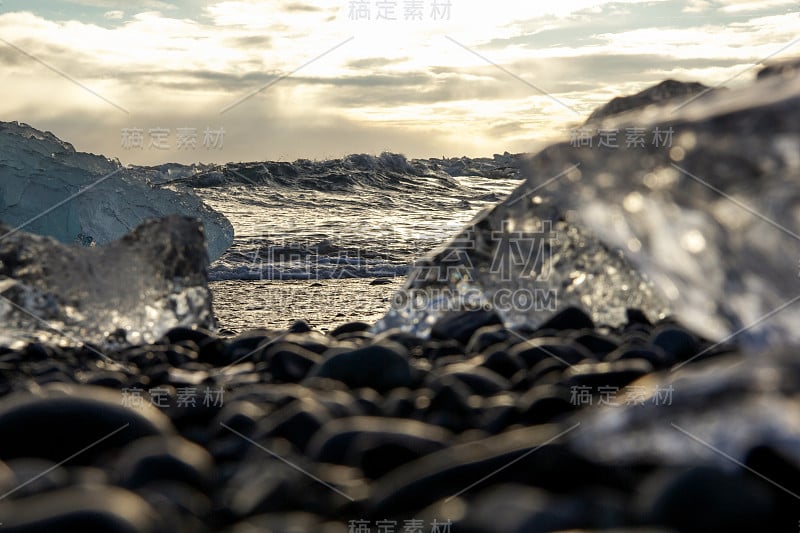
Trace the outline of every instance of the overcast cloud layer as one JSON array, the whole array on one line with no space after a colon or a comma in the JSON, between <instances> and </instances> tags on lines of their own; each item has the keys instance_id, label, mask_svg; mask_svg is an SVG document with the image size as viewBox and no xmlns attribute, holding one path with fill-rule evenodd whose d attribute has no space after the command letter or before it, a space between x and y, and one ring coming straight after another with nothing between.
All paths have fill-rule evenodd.
<instances>
[{"instance_id":1,"label":"overcast cloud layer","mask_svg":"<svg viewBox=\"0 0 800 533\"><path fill-rule=\"evenodd\" d=\"M348 153L391 151L413 156L488 156L494 153L531 151L568 134L569 128L611 97L634 92L667 78L731 86L752 80L759 61L800 55L800 9L796 0L727 0L629 1L565 0L524 4L511 0L449 0L318 0L139 1L135 10L128 2L113 0L38 1L6 0L0 4L0 60L6 81L0 87L0 119L23 121L73 143L77 149L120 158L123 163L216 162L338 157ZM142 131L142 148L133 143L137 129Z\"/></svg>"}]
</instances>

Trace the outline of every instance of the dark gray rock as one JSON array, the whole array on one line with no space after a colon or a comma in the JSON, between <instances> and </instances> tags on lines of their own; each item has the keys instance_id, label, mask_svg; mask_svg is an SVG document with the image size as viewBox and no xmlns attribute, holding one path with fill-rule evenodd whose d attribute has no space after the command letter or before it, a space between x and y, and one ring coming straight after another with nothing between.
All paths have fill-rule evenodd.
<instances>
[{"instance_id":1,"label":"dark gray rock","mask_svg":"<svg viewBox=\"0 0 800 533\"><path fill-rule=\"evenodd\" d=\"M398 387L411 387L415 381L414 373L408 362L406 349L400 344L388 342L375 344L357 350L335 353L327 358L312 371L311 375L316 377L329 378L340 381L352 388L369 387L383 393Z\"/></svg>"},{"instance_id":2,"label":"dark gray rock","mask_svg":"<svg viewBox=\"0 0 800 533\"><path fill-rule=\"evenodd\" d=\"M445 315L434 324L430 334L433 339L452 339L456 340L462 344L466 345L474 333L481 328L491 325L500 324L501 321L497 314L483 309L474 309Z\"/></svg>"},{"instance_id":3,"label":"dark gray rock","mask_svg":"<svg viewBox=\"0 0 800 533\"><path fill-rule=\"evenodd\" d=\"M379 517L408 512L425 507L439 500L461 492L472 483L477 484L469 490L480 491L484 483L497 484L516 482L533 485L548 490L569 490L576 486L586 487L601 483L611 486L623 487L623 483L617 476L584 460L558 443L557 435L565 430L553 424L511 431L495 436L455 446L426 456L390 473L377 481L368 504L369 516Z\"/></svg>"},{"instance_id":4,"label":"dark gray rock","mask_svg":"<svg viewBox=\"0 0 800 533\"><path fill-rule=\"evenodd\" d=\"M4 530L16 533L39 531L112 531L124 533L153 533L167 531L159 526L163 521L149 504L136 494L120 488L108 486L75 486L18 500L0 502L0 521Z\"/></svg>"},{"instance_id":5,"label":"dark gray rock","mask_svg":"<svg viewBox=\"0 0 800 533\"><path fill-rule=\"evenodd\" d=\"M369 478L378 478L401 465L433 452L444 449L451 437L450 433L443 429L423 422L375 417L353 417L329 422L315 434L308 447L308 454L318 461L360 467Z\"/></svg>"},{"instance_id":6,"label":"dark gray rock","mask_svg":"<svg viewBox=\"0 0 800 533\"><path fill-rule=\"evenodd\" d=\"M653 372L653 365L645 359L621 359L611 362L576 364L565 370L563 375L566 385L570 387L589 387L596 393L600 387L618 389L625 386L639 378Z\"/></svg>"},{"instance_id":7,"label":"dark gray rock","mask_svg":"<svg viewBox=\"0 0 800 533\"><path fill-rule=\"evenodd\" d=\"M156 480L166 480L178 482L195 487L201 490L207 490L212 480L213 460L205 449L180 437L164 437L159 436L143 438L131 443L123 449L115 462L114 472L117 477L117 484L127 489L138 489Z\"/></svg>"},{"instance_id":8,"label":"dark gray rock","mask_svg":"<svg viewBox=\"0 0 800 533\"><path fill-rule=\"evenodd\" d=\"M644 488L643 501L643 520L647 523L661 524L682 532L693 533L712 531L731 531L744 533L758 530L788 530L788 524L775 524L773 517L774 510L767 490L745 475L711 467L693 467L684 471L664 473L655 476Z\"/></svg>"},{"instance_id":9,"label":"dark gray rock","mask_svg":"<svg viewBox=\"0 0 800 533\"><path fill-rule=\"evenodd\" d=\"M100 387L58 385L45 387L38 396L20 393L0 399L0 434L16 436L12 439L0 439L0 459L20 457L37 457L60 461L85 448L92 446L73 458L69 464L90 464L105 452L120 448L137 439L147 436L172 434L174 430L168 418L147 402L139 408L125 407L122 394ZM59 446L53 447L52 442L57 442Z\"/></svg>"}]
</instances>

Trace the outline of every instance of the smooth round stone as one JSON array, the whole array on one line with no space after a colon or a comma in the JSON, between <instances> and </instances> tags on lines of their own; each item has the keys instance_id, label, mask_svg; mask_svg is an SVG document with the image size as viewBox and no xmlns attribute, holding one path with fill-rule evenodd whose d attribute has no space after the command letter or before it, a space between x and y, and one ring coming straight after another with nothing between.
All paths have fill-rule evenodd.
<instances>
[{"instance_id":1,"label":"smooth round stone","mask_svg":"<svg viewBox=\"0 0 800 533\"><path fill-rule=\"evenodd\" d=\"M337 380L352 388L370 387L382 393L398 387L412 387L416 379L408 362L406 349L400 344L387 341L379 344L374 344L357 350L335 353L329 357L312 371L311 376Z\"/></svg>"},{"instance_id":2,"label":"smooth round stone","mask_svg":"<svg viewBox=\"0 0 800 533\"><path fill-rule=\"evenodd\" d=\"M13 470L4 462L0 461L0 494L4 494L13 489L17 484L18 486L17 478Z\"/></svg>"},{"instance_id":3,"label":"smooth round stone","mask_svg":"<svg viewBox=\"0 0 800 533\"><path fill-rule=\"evenodd\" d=\"M481 365L495 372L499 375L509 380L519 371L526 368L524 361L517 355L512 354L502 349L491 351L486 355L483 364Z\"/></svg>"},{"instance_id":4,"label":"smooth round stone","mask_svg":"<svg viewBox=\"0 0 800 533\"><path fill-rule=\"evenodd\" d=\"M415 393L407 388L396 388L389 392L386 396L385 400L382 405L382 412L384 416L395 418L411 418L418 408L416 401Z\"/></svg>"},{"instance_id":5,"label":"smooth round stone","mask_svg":"<svg viewBox=\"0 0 800 533\"><path fill-rule=\"evenodd\" d=\"M568 364L576 364L582 361L596 359L590 351L580 344L569 342L557 337L539 337L522 342L512 347L510 353L520 358L530 368L542 361L548 359L553 359Z\"/></svg>"},{"instance_id":6,"label":"smooth round stone","mask_svg":"<svg viewBox=\"0 0 800 533\"><path fill-rule=\"evenodd\" d=\"M544 425L531 428L516 429L486 438L449 447L421 458L389 473L375 482L367 506L369 516L391 516L401 514L409 514L462 491L472 483L485 480L469 490L479 491L488 484L517 483L534 485L550 491L568 492L584 486L602 485L612 488L621 488L621 482L611 469L595 465L571 451L559 441L558 435L566 429L556 425Z\"/></svg>"},{"instance_id":7,"label":"smooth round stone","mask_svg":"<svg viewBox=\"0 0 800 533\"><path fill-rule=\"evenodd\" d=\"M791 441L782 446L778 443L770 445L760 444L748 451L743 462L746 467L762 475L773 483L764 482L763 487L772 493L772 500L775 507L772 513L773 519L782 521L776 523L773 529L777 530L781 524L791 523L796 517L798 501L795 495L800 495L800 454L798 454L796 444Z\"/></svg>"},{"instance_id":8,"label":"smooth round stone","mask_svg":"<svg viewBox=\"0 0 800 533\"><path fill-rule=\"evenodd\" d=\"M478 422L473 408L470 404L470 389L462 382L451 376L444 376L440 379L428 384L434 392L425 411L425 421L445 428L455 433L459 433L476 426Z\"/></svg>"},{"instance_id":9,"label":"smooth round stone","mask_svg":"<svg viewBox=\"0 0 800 533\"><path fill-rule=\"evenodd\" d=\"M251 444L248 450L248 454L239 465L233 478L227 483L221 496L222 503L234 517L241 518L267 512L290 511L303 503L301 498L305 498L304 506L308 508L318 507L315 491L309 491L310 484L318 484L290 465L299 466L308 472L308 462L293 456L288 449L281 447L282 440L259 443L265 448L289 462L287 464ZM323 490L330 490L320 486Z\"/></svg>"},{"instance_id":10,"label":"smooth round stone","mask_svg":"<svg viewBox=\"0 0 800 533\"><path fill-rule=\"evenodd\" d=\"M223 357L231 362L238 361L243 358L247 358L255 355L272 342L273 338L267 335L262 331L253 331L241 335L225 343L223 350Z\"/></svg>"},{"instance_id":11,"label":"smooth round stone","mask_svg":"<svg viewBox=\"0 0 800 533\"><path fill-rule=\"evenodd\" d=\"M0 460L18 457L38 457L57 461L61 461L82 450L80 454L71 459L70 464L90 464L103 453L122 447L135 440L146 436L171 434L175 431L169 419L146 401L138 408L124 406L123 394L100 387L67 385L60 384L44 387L39 396L21 393L0 399L0 435L14 435L14 438L0 438Z\"/></svg>"},{"instance_id":12,"label":"smooth round stone","mask_svg":"<svg viewBox=\"0 0 800 533\"><path fill-rule=\"evenodd\" d=\"M181 367L187 364L198 360L201 348L192 341L184 341L183 343L171 345L165 352L168 362L174 367Z\"/></svg>"},{"instance_id":13,"label":"smooth round stone","mask_svg":"<svg viewBox=\"0 0 800 533\"><path fill-rule=\"evenodd\" d=\"M274 381L297 383L303 380L314 366L322 362L322 357L315 352L288 342L279 342L266 349L264 355L267 361L267 371L271 374Z\"/></svg>"},{"instance_id":14,"label":"smooth round stone","mask_svg":"<svg viewBox=\"0 0 800 533\"><path fill-rule=\"evenodd\" d=\"M681 328L670 325L663 325L656 328L653 332L650 343L661 348L667 356L677 361L685 361L697 355L701 350L698 342L695 336L689 332Z\"/></svg>"},{"instance_id":15,"label":"smooth round stone","mask_svg":"<svg viewBox=\"0 0 800 533\"><path fill-rule=\"evenodd\" d=\"M607 356L606 361L611 362L632 359L647 360L656 370L670 368L676 361L666 355L662 349L658 346L644 347L624 345Z\"/></svg>"},{"instance_id":16,"label":"smooth round stone","mask_svg":"<svg viewBox=\"0 0 800 533\"><path fill-rule=\"evenodd\" d=\"M3 531L11 533L57 531L111 531L123 533L148 533L165 532L160 525L162 520L148 503L137 495L122 488L96 485L92 486L74 486L12 501L0 501L0 522Z\"/></svg>"},{"instance_id":17,"label":"smooth round stone","mask_svg":"<svg viewBox=\"0 0 800 533\"><path fill-rule=\"evenodd\" d=\"M730 472L706 465L655 475L641 490L644 511L642 517L646 523L663 525L685 533L716 531L748 532L755 531L768 531L774 509L766 488L754 481L754 477L737 472ZM797 526L794 518L793 525Z\"/></svg>"},{"instance_id":18,"label":"smooth round stone","mask_svg":"<svg viewBox=\"0 0 800 533\"><path fill-rule=\"evenodd\" d=\"M433 326L430 335L432 339L454 339L463 345L467 344L474 333L482 327L492 325L502 324L502 320L495 312L482 309L477 309L458 312L454 312L447 314L438 320Z\"/></svg>"},{"instance_id":19,"label":"smooth round stone","mask_svg":"<svg viewBox=\"0 0 800 533\"><path fill-rule=\"evenodd\" d=\"M604 336L592 331L584 332L573 339L573 342L581 345L591 352L595 359L603 359L611 352L618 348L619 344L619 339L614 339Z\"/></svg>"},{"instance_id":20,"label":"smooth round stone","mask_svg":"<svg viewBox=\"0 0 800 533\"><path fill-rule=\"evenodd\" d=\"M134 491L152 506L161 519L160 526L162 530L171 531L207 531L209 522L215 521L219 513L212 514L215 506L206 494L193 487L179 482L165 480L155 480L139 488Z\"/></svg>"},{"instance_id":21,"label":"smooth round stone","mask_svg":"<svg viewBox=\"0 0 800 533\"><path fill-rule=\"evenodd\" d=\"M324 424L328 422L331 418L329 411L317 400L313 398L303 398L281 408L261 420L256 435L256 440L263 438L283 438L290 442L299 450L305 450L310 440Z\"/></svg>"},{"instance_id":22,"label":"smooth round stone","mask_svg":"<svg viewBox=\"0 0 800 533\"><path fill-rule=\"evenodd\" d=\"M594 329L595 326L592 320L584 310L576 307L568 307L557 313L540 326L539 329L549 329L562 331L567 330Z\"/></svg>"},{"instance_id":23,"label":"smooth round stone","mask_svg":"<svg viewBox=\"0 0 800 533\"><path fill-rule=\"evenodd\" d=\"M558 359L549 358L541 361L531 368L528 373L531 383L536 384L551 384L560 381L562 373L567 367L567 365Z\"/></svg>"},{"instance_id":24,"label":"smooth round stone","mask_svg":"<svg viewBox=\"0 0 800 533\"><path fill-rule=\"evenodd\" d=\"M325 334L315 331L311 331L306 333L287 333L279 340L282 342L292 344L320 355L330 348L337 345L338 343Z\"/></svg>"},{"instance_id":25,"label":"smooth round stone","mask_svg":"<svg viewBox=\"0 0 800 533\"><path fill-rule=\"evenodd\" d=\"M252 437L259 421L267 415L268 411L263 407L253 402L240 400L224 404L223 408L217 414L211 424L211 428L222 428L221 431L229 431L223 427L226 426L248 437ZM215 434L221 430L214 429Z\"/></svg>"},{"instance_id":26,"label":"smooth round stone","mask_svg":"<svg viewBox=\"0 0 800 533\"><path fill-rule=\"evenodd\" d=\"M367 416L382 416L381 404L383 403L383 398L376 390L369 388L366 388L353 391L355 396L355 405L357 405L362 413Z\"/></svg>"},{"instance_id":27,"label":"smooth round stone","mask_svg":"<svg viewBox=\"0 0 800 533\"><path fill-rule=\"evenodd\" d=\"M463 360L463 346L457 341L453 339L443 339L441 340L429 340L424 343L423 350L423 356L432 362L442 358L452 356L460 356Z\"/></svg>"},{"instance_id":28,"label":"smooth round stone","mask_svg":"<svg viewBox=\"0 0 800 533\"><path fill-rule=\"evenodd\" d=\"M320 462L357 466L363 465L365 459L363 454L371 450L372 455L366 458L370 471L377 478L382 473L411 460L444 448L452 436L449 432L436 426L413 420L405 420L376 417L351 417L331 421L324 425L312 438L308 447L308 455ZM396 451L398 456L392 457L391 451ZM378 463L385 462L383 467Z\"/></svg>"},{"instance_id":29,"label":"smooth round stone","mask_svg":"<svg viewBox=\"0 0 800 533\"><path fill-rule=\"evenodd\" d=\"M208 340L216 338L215 334L205 329L199 328L176 327L167 332L162 340L167 342L169 344L176 344L181 341L193 341L198 347Z\"/></svg>"},{"instance_id":30,"label":"smooth round stone","mask_svg":"<svg viewBox=\"0 0 800 533\"><path fill-rule=\"evenodd\" d=\"M480 426L489 434L497 434L514 424L518 423L518 412L515 404L514 397L509 394L500 394L488 398L484 398L481 408L481 419Z\"/></svg>"},{"instance_id":31,"label":"smooth round stone","mask_svg":"<svg viewBox=\"0 0 800 533\"><path fill-rule=\"evenodd\" d=\"M499 486L488 488L476 497L463 521L452 528L467 533L516 533L562 531L576 530L589 525L579 504L550 494L543 490L519 484L504 484Z\"/></svg>"},{"instance_id":32,"label":"smooth round stone","mask_svg":"<svg viewBox=\"0 0 800 533\"><path fill-rule=\"evenodd\" d=\"M362 407L352 394L361 394L368 390L363 388L355 390L343 388L344 389L323 389L317 392L313 398L320 402L327 410L333 418L340 418L352 416L359 416L364 414ZM341 384L340 382L334 381L333 383Z\"/></svg>"},{"instance_id":33,"label":"smooth round stone","mask_svg":"<svg viewBox=\"0 0 800 533\"><path fill-rule=\"evenodd\" d=\"M297 320L289 327L287 331L291 333L302 333L311 332L312 330L311 326L304 320Z\"/></svg>"},{"instance_id":34,"label":"smooth round stone","mask_svg":"<svg viewBox=\"0 0 800 533\"><path fill-rule=\"evenodd\" d=\"M635 325L633 324L648 326L648 327L653 326L651 322L644 313L642 310L630 308L626 310L627 325Z\"/></svg>"},{"instance_id":35,"label":"smooth round stone","mask_svg":"<svg viewBox=\"0 0 800 533\"><path fill-rule=\"evenodd\" d=\"M449 355L436 359L433 363L433 368L438 369L457 364L463 363L465 359L465 355L462 353L454 355Z\"/></svg>"},{"instance_id":36,"label":"smooth round stone","mask_svg":"<svg viewBox=\"0 0 800 533\"><path fill-rule=\"evenodd\" d=\"M315 514L301 512L293 512L289 513L277 513L261 514L237 523L230 529L230 533L304 533L312 531L322 533L348 533L347 526L340 524L323 524L323 519Z\"/></svg>"},{"instance_id":37,"label":"smooth round stone","mask_svg":"<svg viewBox=\"0 0 800 533\"><path fill-rule=\"evenodd\" d=\"M9 460L5 464L6 474L11 476L14 486L9 486L3 494L9 491L7 498L13 500L65 487L70 483L70 475L65 467L59 465L54 461L36 458L18 458ZM10 480L6 476L6 481Z\"/></svg>"},{"instance_id":38,"label":"smooth round stone","mask_svg":"<svg viewBox=\"0 0 800 533\"><path fill-rule=\"evenodd\" d=\"M430 374L426 380L431 387L435 388L432 384L437 380L450 376L465 384L474 393L483 396L490 396L510 389L511 385L509 381L491 370L487 368L466 363L460 363L443 367Z\"/></svg>"},{"instance_id":39,"label":"smooth round stone","mask_svg":"<svg viewBox=\"0 0 800 533\"><path fill-rule=\"evenodd\" d=\"M571 395L568 389L562 386L552 385L541 385L533 388L518 398L517 404L520 420L524 423L530 425L542 424L555 421L575 411L577 406L572 402Z\"/></svg>"},{"instance_id":40,"label":"smooth round stone","mask_svg":"<svg viewBox=\"0 0 800 533\"><path fill-rule=\"evenodd\" d=\"M163 437L159 436L139 439L124 448L115 462L114 472L119 486L135 490L155 480L168 480L180 482L202 489L208 489L212 475L213 460L205 449L178 436Z\"/></svg>"},{"instance_id":41,"label":"smooth round stone","mask_svg":"<svg viewBox=\"0 0 800 533\"><path fill-rule=\"evenodd\" d=\"M337 339L341 336L346 334L357 333L365 332L371 329L371 325L364 322L356 321L343 324L335 328L327 334Z\"/></svg>"},{"instance_id":42,"label":"smooth round stone","mask_svg":"<svg viewBox=\"0 0 800 533\"><path fill-rule=\"evenodd\" d=\"M575 365L565 370L563 376L565 383L568 387L578 386L591 387L593 394L598 392L597 387L623 387L643 376L653 372L653 365L642 359L627 359L612 362L592 363L587 363Z\"/></svg>"},{"instance_id":43,"label":"smooth round stone","mask_svg":"<svg viewBox=\"0 0 800 533\"><path fill-rule=\"evenodd\" d=\"M23 355L22 359L27 362L36 361L50 361L55 357L57 348L39 343L29 343L23 350Z\"/></svg>"},{"instance_id":44,"label":"smooth round stone","mask_svg":"<svg viewBox=\"0 0 800 533\"><path fill-rule=\"evenodd\" d=\"M365 344L372 342L374 336L371 332L367 331L360 332L344 333L334 338L340 343L346 342L351 343L357 347L359 347Z\"/></svg>"},{"instance_id":45,"label":"smooth round stone","mask_svg":"<svg viewBox=\"0 0 800 533\"><path fill-rule=\"evenodd\" d=\"M128 376L121 372L115 372L107 371L105 372L100 372L87 374L83 376L84 382L87 385L104 387L117 390L121 390L128 381Z\"/></svg>"},{"instance_id":46,"label":"smooth round stone","mask_svg":"<svg viewBox=\"0 0 800 533\"><path fill-rule=\"evenodd\" d=\"M166 352L169 347L161 346L142 346L140 347L135 347L125 352L125 358L128 362L132 363L141 369L145 369L154 367L158 365L164 365L171 366Z\"/></svg>"},{"instance_id":47,"label":"smooth round stone","mask_svg":"<svg viewBox=\"0 0 800 533\"><path fill-rule=\"evenodd\" d=\"M200 343L197 352L196 358L191 359L207 363L217 366L223 366L233 363L225 357L225 340L216 337L212 337Z\"/></svg>"},{"instance_id":48,"label":"smooth round stone","mask_svg":"<svg viewBox=\"0 0 800 533\"><path fill-rule=\"evenodd\" d=\"M410 353L413 352L422 353L422 348L425 342L424 340L410 333L397 329L389 329L379 334L374 337L374 343L379 343L385 340L398 343L404 346Z\"/></svg>"},{"instance_id":49,"label":"smooth round stone","mask_svg":"<svg viewBox=\"0 0 800 533\"><path fill-rule=\"evenodd\" d=\"M480 353L490 346L507 341L511 337L511 333L503 326L499 325L491 325L482 327L475 331L467 344L466 353L471 354L475 354Z\"/></svg>"}]
</instances>

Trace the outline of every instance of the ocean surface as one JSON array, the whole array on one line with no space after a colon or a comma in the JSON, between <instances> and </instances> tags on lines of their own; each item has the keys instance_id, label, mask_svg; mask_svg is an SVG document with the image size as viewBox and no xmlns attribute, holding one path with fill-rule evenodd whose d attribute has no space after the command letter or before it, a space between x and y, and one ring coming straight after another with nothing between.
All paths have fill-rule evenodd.
<instances>
[{"instance_id":1,"label":"ocean surface","mask_svg":"<svg viewBox=\"0 0 800 533\"><path fill-rule=\"evenodd\" d=\"M230 220L236 233L232 247L211 265L209 277L220 329L236 332L257 327L282 328L301 318L324 331L350 320L376 321L387 311L392 296L416 259L445 242L480 211L504 199L520 182L514 156L506 155L483 159L406 160L402 155L386 154L379 156L359 155L331 161L227 165L223 170L193 169L191 178L177 178L193 188L203 201Z\"/></svg>"}]
</instances>

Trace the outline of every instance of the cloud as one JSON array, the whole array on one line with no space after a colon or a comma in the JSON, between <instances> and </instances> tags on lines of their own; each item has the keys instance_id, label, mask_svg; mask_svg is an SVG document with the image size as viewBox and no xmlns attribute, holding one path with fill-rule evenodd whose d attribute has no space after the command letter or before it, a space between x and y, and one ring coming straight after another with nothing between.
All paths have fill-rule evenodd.
<instances>
[{"instance_id":1,"label":"cloud","mask_svg":"<svg viewBox=\"0 0 800 533\"><path fill-rule=\"evenodd\" d=\"M111 20L121 20L124 16L125 15L124 11L118 10L111 10L113 11L108 11L104 13L104 18Z\"/></svg>"},{"instance_id":2,"label":"cloud","mask_svg":"<svg viewBox=\"0 0 800 533\"><path fill-rule=\"evenodd\" d=\"M450 21L358 21L349 19L348 3L341 0L233 0L211 1L191 15L167 8L184 5L179 2L141 2L148 11L135 13L120 1L80 1L100 8L120 23L104 28L102 21L54 20L30 11L0 14L0 36L85 86L77 85L0 42L0 63L13 83L0 86L0 115L50 129L83 149L115 156L126 162L155 163L170 160L249 160L283 156L308 157L387 149L415 155L479 155L519 149L564 133L565 128L614 96L633 93L668 77L714 84L725 81L797 37L798 14L781 14L781 8L750 14L724 9L748 4L743 1L626 2L572 1L520 4L506 0L453 4ZM222 152L187 153L148 151L133 153L120 148L119 131L125 127L205 128L223 126L230 134L230 145ZM224 114L219 111L260 88L265 89ZM131 111L128 116L83 88L85 87ZM735 83L752 77L745 72ZM683 8L703 10L690 15Z\"/></svg>"},{"instance_id":3,"label":"cloud","mask_svg":"<svg viewBox=\"0 0 800 533\"><path fill-rule=\"evenodd\" d=\"M66 0L67 3L99 8L110 9L118 8L119 9L130 9L131 3L125 0ZM173 10L178 8L173 3L157 0L140 0L136 3L141 10Z\"/></svg>"}]
</instances>

